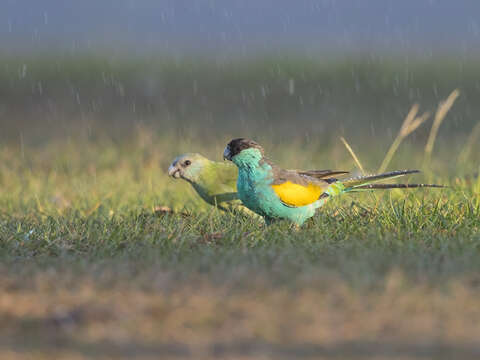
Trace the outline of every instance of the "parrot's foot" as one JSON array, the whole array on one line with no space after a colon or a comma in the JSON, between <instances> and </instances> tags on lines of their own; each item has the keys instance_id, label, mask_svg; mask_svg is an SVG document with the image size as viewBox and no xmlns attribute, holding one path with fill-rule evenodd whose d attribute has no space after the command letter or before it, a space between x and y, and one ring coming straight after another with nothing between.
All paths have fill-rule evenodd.
<instances>
[{"instance_id":1,"label":"parrot's foot","mask_svg":"<svg viewBox=\"0 0 480 360\"><path fill-rule=\"evenodd\" d=\"M351 205L351 209L357 208L358 210L359 208L358 214L363 217L370 215L372 213L371 210L368 209L353 201L352 201Z\"/></svg>"},{"instance_id":2,"label":"parrot's foot","mask_svg":"<svg viewBox=\"0 0 480 360\"><path fill-rule=\"evenodd\" d=\"M299 224L293 223L292 223L290 227L291 230L296 231L300 231L301 227Z\"/></svg>"}]
</instances>

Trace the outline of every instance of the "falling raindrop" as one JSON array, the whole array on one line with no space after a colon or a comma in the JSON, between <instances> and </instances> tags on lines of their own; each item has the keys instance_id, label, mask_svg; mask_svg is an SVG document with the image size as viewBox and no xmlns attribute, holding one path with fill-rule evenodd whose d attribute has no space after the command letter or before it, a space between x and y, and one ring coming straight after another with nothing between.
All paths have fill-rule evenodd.
<instances>
[{"instance_id":1,"label":"falling raindrop","mask_svg":"<svg viewBox=\"0 0 480 360\"><path fill-rule=\"evenodd\" d=\"M26 64L22 64L22 66L19 72L19 77L20 79L24 79L26 77L27 73L27 66Z\"/></svg>"},{"instance_id":2,"label":"falling raindrop","mask_svg":"<svg viewBox=\"0 0 480 360\"><path fill-rule=\"evenodd\" d=\"M295 92L295 82L293 78L290 78L288 84L288 91L289 95L293 95Z\"/></svg>"}]
</instances>

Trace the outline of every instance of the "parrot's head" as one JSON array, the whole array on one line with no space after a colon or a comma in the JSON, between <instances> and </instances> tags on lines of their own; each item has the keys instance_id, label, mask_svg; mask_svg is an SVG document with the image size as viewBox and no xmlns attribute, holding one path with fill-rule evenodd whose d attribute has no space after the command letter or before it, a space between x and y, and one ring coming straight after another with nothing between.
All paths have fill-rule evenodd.
<instances>
[{"instance_id":1,"label":"parrot's head","mask_svg":"<svg viewBox=\"0 0 480 360\"><path fill-rule=\"evenodd\" d=\"M230 141L225 148L223 158L235 162L234 159L237 155L249 154L250 156L259 157L263 157L264 151L262 147L257 143L255 141L243 138L237 138Z\"/></svg>"},{"instance_id":2,"label":"parrot's head","mask_svg":"<svg viewBox=\"0 0 480 360\"><path fill-rule=\"evenodd\" d=\"M176 157L168 168L168 175L176 179L181 178L190 182L193 182L199 177L201 170L210 160L197 153L189 153Z\"/></svg>"}]
</instances>

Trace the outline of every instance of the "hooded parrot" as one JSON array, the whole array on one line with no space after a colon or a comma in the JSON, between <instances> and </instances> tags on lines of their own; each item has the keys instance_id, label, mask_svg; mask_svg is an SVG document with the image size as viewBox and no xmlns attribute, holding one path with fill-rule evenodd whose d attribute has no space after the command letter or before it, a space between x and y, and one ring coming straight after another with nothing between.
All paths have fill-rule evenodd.
<instances>
[{"instance_id":1,"label":"hooded parrot","mask_svg":"<svg viewBox=\"0 0 480 360\"><path fill-rule=\"evenodd\" d=\"M176 179L183 179L190 183L201 198L208 203L223 210L238 210L243 212L247 212L253 215L249 210L244 207L238 197L236 186L238 174L238 170L236 166L230 163L212 161L197 153L189 153L179 156L172 162L168 169L168 175Z\"/></svg>"},{"instance_id":2,"label":"hooded parrot","mask_svg":"<svg viewBox=\"0 0 480 360\"><path fill-rule=\"evenodd\" d=\"M385 179L391 179L410 174L420 172L416 170L403 170L374 175L356 177L339 180L336 175L344 175L349 172L323 170L315 171L283 170L264 157L264 149L254 141L242 138L230 140L224 151L224 159L231 160L239 169L237 184L239 198L246 207L264 217L267 224L278 219L286 219L300 226L308 219L314 215L317 209L324 205L330 197L346 193L377 189L436 187L443 187L438 185L420 184L374 184Z\"/></svg>"}]
</instances>

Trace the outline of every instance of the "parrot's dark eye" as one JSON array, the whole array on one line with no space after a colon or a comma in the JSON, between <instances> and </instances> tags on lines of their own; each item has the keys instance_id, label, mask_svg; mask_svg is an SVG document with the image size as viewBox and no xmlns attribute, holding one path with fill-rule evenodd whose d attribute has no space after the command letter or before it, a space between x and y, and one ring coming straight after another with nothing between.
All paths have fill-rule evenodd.
<instances>
[{"instance_id":1,"label":"parrot's dark eye","mask_svg":"<svg viewBox=\"0 0 480 360\"><path fill-rule=\"evenodd\" d=\"M189 166L191 163L191 161L190 160L186 160L184 163L185 166Z\"/></svg>"}]
</instances>

